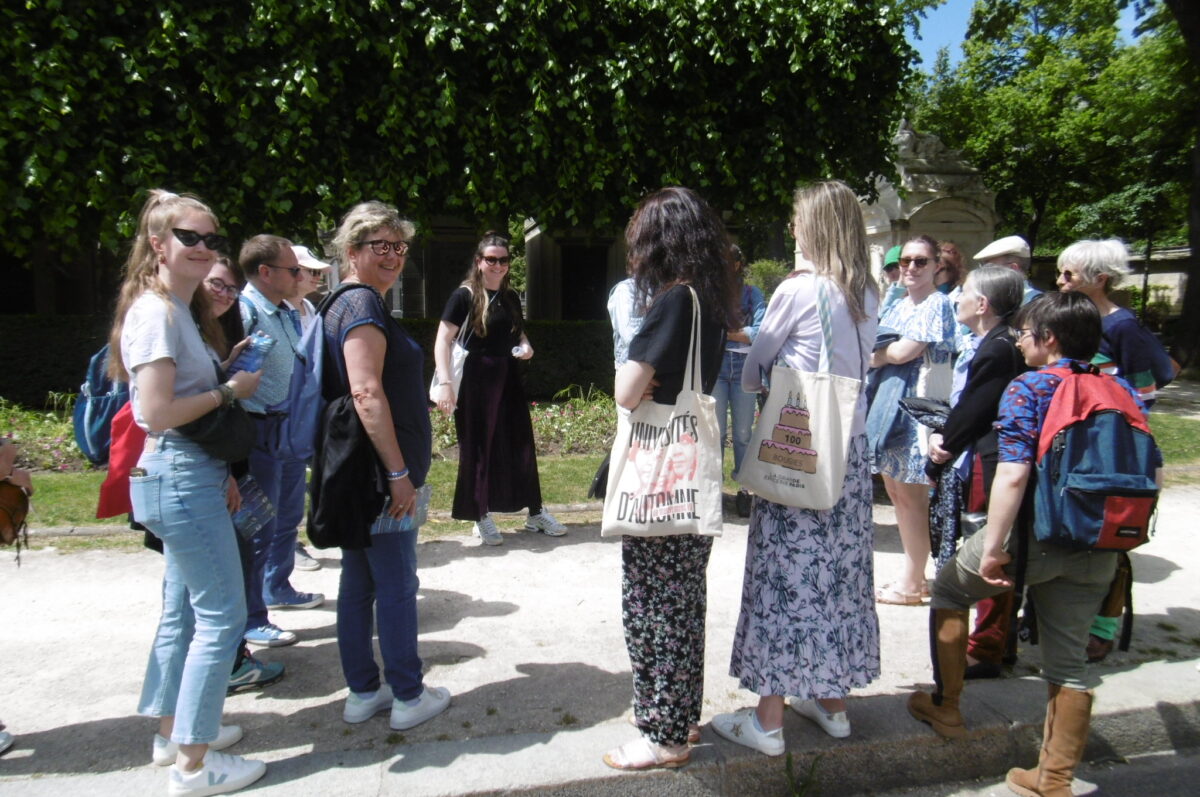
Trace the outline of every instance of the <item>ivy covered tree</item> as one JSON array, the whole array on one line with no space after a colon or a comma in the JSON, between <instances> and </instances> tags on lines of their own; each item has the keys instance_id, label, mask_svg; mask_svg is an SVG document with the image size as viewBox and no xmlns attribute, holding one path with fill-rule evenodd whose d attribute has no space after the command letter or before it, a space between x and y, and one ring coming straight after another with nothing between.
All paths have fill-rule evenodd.
<instances>
[{"instance_id":1,"label":"ivy covered tree","mask_svg":"<svg viewBox=\"0 0 1200 797\"><path fill-rule=\"evenodd\" d=\"M746 218L778 214L799 180L842 176L865 190L889 168L890 138L914 55L905 40L905 23L927 2L875 0L375 0L237 0L209 5L170 0L115 0L104 5L70 0L29 0L2 8L0 95L7 113L0 125L1 216L4 258L38 267L98 260L111 263L131 233L142 190L155 185L196 192L211 202L234 237L267 229L313 242L352 202L382 196L422 221L446 213L494 226L523 213L548 225L601 229L622 222L639 196L668 182L695 186L717 206Z\"/></svg>"},{"instance_id":2,"label":"ivy covered tree","mask_svg":"<svg viewBox=\"0 0 1200 797\"><path fill-rule=\"evenodd\" d=\"M1188 199L1200 174L1188 167L1197 149L1200 65L1189 58L1189 44L1163 4L1150 0L1139 4L1142 34L1134 43L1122 45L1117 38L1117 14L1127 3L1117 0L1000 0L975 3L962 62L954 67L940 56L917 104L913 120L917 129L938 134L947 145L962 149L996 194L1003 229L1024 235L1031 244L1054 248L1079 238L1117 236L1130 242L1181 243L1188 239ZM1180 331L1177 341L1196 340Z\"/></svg>"}]
</instances>

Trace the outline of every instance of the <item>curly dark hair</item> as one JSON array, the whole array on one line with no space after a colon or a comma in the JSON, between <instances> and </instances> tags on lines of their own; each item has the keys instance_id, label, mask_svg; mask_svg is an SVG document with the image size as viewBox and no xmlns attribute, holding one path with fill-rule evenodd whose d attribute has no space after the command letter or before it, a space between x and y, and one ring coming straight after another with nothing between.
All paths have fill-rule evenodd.
<instances>
[{"instance_id":1,"label":"curly dark hair","mask_svg":"<svg viewBox=\"0 0 1200 797\"><path fill-rule=\"evenodd\" d=\"M658 296L675 285L687 283L695 289L705 315L727 328L737 323L736 293L734 289L732 243L719 216L698 194L688 188L673 186L660 189L645 197L636 208L627 226L625 235L629 270L635 281L636 294L652 304Z\"/></svg>"}]
</instances>

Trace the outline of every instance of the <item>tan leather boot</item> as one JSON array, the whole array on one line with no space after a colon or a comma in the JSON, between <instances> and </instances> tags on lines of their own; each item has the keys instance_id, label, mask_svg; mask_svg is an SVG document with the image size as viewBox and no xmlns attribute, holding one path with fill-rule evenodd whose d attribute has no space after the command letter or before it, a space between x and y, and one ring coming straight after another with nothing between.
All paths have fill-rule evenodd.
<instances>
[{"instance_id":1,"label":"tan leather boot","mask_svg":"<svg viewBox=\"0 0 1200 797\"><path fill-rule=\"evenodd\" d=\"M1070 797L1074 769L1082 759L1088 733L1093 697L1093 693L1050 684L1048 692L1047 711L1038 767L1034 769L1013 768L1007 773L1006 783L1013 792L1024 797Z\"/></svg>"},{"instance_id":2,"label":"tan leather boot","mask_svg":"<svg viewBox=\"0 0 1200 797\"><path fill-rule=\"evenodd\" d=\"M959 738L967 734L959 708L959 700L963 687L968 636L968 610L932 609L930 616L930 631L935 687L934 694L918 692L911 695L908 702L909 713L917 720L927 723L942 737Z\"/></svg>"}]
</instances>

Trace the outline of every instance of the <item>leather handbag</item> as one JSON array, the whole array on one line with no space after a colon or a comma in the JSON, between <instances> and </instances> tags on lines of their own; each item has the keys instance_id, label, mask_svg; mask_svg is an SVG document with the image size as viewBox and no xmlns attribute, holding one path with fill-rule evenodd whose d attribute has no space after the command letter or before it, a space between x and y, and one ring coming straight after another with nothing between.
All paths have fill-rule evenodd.
<instances>
[{"instance_id":1,"label":"leather handbag","mask_svg":"<svg viewBox=\"0 0 1200 797\"><path fill-rule=\"evenodd\" d=\"M25 520L29 509L29 497L23 488L9 481L0 481L0 544L11 546L24 535L26 539L23 544L27 547L27 529Z\"/></svg>"},{"instance_id":2,"label":"leather handbag","mask_svg":"<svg viewBox=\"0 0 1200 797\"><path fill-rule=\"evenodd\" d=\"M223 404L191 422L176 427L176 431L188 439L196 443L210 456L226 462L238 462L248 457L255 443L256 431L253 420L238 401L234 400L231 404Z\"/></svg>"}]
</instances>

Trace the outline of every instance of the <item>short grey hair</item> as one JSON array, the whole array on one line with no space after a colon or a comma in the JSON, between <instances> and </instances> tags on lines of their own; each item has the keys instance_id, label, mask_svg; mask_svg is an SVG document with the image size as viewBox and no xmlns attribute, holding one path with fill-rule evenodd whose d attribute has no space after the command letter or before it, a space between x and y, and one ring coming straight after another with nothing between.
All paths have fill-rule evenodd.
<instances>
[{"instance_id":1,"label":"short grey hair","mask_svg":"<svg viewBox=\"0 0 1200 797\"><path fill-rule=\"evenodd\" d=\"M1129 255L1125 244L1118 238L1102 240L1083 240L1075 242L1064 249L1057 258L1057 265L1060 270L1068 268L1075 271L1083 282L1090 285L1098 283L1101 277L1107 274L1108 278L1105 284L1105 290L1109 291L1119 285L1125 276L1131 274L1132 270L1128 263Z\"/></svg>"},{"instance_id":2,"label":"short grey hair","mask_svg":"<svg viewBox=\"0 0 1200 797\"><path fill-rule=\"evenodd\" d=\"M350 250L366 241L372 233L382 229L392 230L399 234L404 241L411 241L416 231L415 223L401 216L396 208L381 201L372 200L357 204L343 217L332 241L334 252L339 264L339 274L343 279L348 275L350 266L349 254Z\"/></svg>"}]
</instances>

